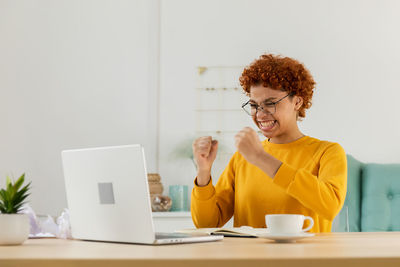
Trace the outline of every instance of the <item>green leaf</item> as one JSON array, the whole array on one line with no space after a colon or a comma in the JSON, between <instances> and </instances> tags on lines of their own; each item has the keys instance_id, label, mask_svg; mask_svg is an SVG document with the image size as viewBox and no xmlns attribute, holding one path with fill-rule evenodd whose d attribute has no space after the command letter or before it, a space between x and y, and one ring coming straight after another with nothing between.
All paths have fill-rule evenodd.
<instances>
[{"instance_id":1,"label":"green leaf","mask_svg":"<svg viewBox=\"0 0 400 267\"><path fill-rule=\"evenodd\" d=\"M22 208L25 203L26 198L30 195L29 191L30 189L31 181L23 187L22 186L25 180L25 174L22 174L14 184L7 175L6 184L6 189L0 189L0 213L18 213Z\"/></svg>"},{"instance_id":2,"label":"green leaf","mask_svg":"<svg viewBox=\"0 0 400 267\"><path fill-rule=\"evenodd\" d=\"M15 182L14 186L14 190L17 191L21 186L24 182L25 174L22 174L20 178L17 178L19 179Z\"/></svg>"},{"instance_id":3,"label":"green leaf","mask_svg":"<svg viewBox=\"0 0 400 267\"><path fill-rule=\"evenodd\" d=\"M11 180L8 176L7 178L7 185L6 190L8 193L9 194L13 195L14 193L14 188Z\"/></svg>"},{"instance_id":4,"label":"green leaf","mask_svg":"<svg viewBox=\"0 0 400 267\"><path fill-rule=\"evenodd\" d=\"M14 208L14 213L18 213L22 208L23 205L27 203L25 202L23 202L19 205L14 207L13 210Z\"/></svg>"},{"instance_id":5,"label":"green leaf","mask_svg":"<svg viewBox=\"0 0 400 267\"><path fill-rule=\"evenodd\" d=\"M14 195L14 198L17 199L25 194L26 194L26 193L30 188L29 189L30 183L24 187L20 190Z\"/></svg>"},{"instance_id":6,"label":"green leaf","mask_svg":"<svg viewBox=\"0 0 400 267\"><path fill-rule=\"evenodd\" d=\"M10 198L8 192L6 190L2 189L0 192L2 201L4 202L8 202Z\"/></svg>"},{"instance_id":7,"label":"green leaf","mask_svg":"<svg viewBox=\"0 0 400 267\"><path fill-rule=\"evenodd\" d=\"M6 191L4 189L0 189L0 200L1 202L0 203L6 200Z\"/></svg>"},{"instance_id":8,"label":"green leaf","mask_svg":"<svg viewBox=\"0 0 400 267\"><path fill-rule=\"evenodd\" d=\"M11 183L11 179L8 175L6 178L6 187L8 187L12 182Z\"/></svg>"}]
</instances>

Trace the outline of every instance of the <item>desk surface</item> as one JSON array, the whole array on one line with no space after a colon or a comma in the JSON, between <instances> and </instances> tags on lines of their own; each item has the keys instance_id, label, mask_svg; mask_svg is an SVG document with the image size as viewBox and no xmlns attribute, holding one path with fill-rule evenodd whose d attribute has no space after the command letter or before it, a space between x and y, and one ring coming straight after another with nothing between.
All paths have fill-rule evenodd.
<instances>
[{"instance_id":1,"label":"desk surface","mask_svg":"<svg viewBox=\"0 0 400 267\"><path fill-rule=\"evenodd\" d=\"M222 241L206 243L155 246L109 243L101 242L88 242L73 240L49 239L30 239L21 246L0 246L0 266L92 266L164 266L205 266L209 267L218 266L243 266L247 267L264 265L265 266L333 266L337 267L354 266L400 266L400 232L384 232L380 233L337 233L321 234L292 243L284 244L260 238L226 238Z\"/></svg>"}]
</instances>

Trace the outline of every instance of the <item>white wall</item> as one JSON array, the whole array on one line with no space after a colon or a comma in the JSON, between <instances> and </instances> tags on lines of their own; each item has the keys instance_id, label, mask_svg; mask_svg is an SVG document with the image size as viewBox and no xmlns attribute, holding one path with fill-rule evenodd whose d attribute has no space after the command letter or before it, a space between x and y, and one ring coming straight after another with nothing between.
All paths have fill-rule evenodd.
<instances>
[{"instance_id":1,"label":"white wall","mask_svg":"<svg viewBox=\"0 0 400 267\"><path fill-rule=\"evenodd\" d=\"M0 183L4 186L5 174L13 174L15 178L25 171L28 180L32 180L31 204L38 213L59 215L66 203L60 153L62 149L138 143L143 143L147 151L147 160L150 171L156 171L157 143L157 111L150 103L157 103L159 26L158 1L136 0L84 0L35 0L0 0Z\"/></svg>"},{"instance_id":2,"label":"white wall","mask_svg":"<svg viewBox=\"0 0 400 267\"><path fill-rule=\"evenodd\" d=\"M195 116L193 108L196 66L239 65L247 65L265 52L272 52L295 58L305 63L313 75L317 83L313 105L300 125L303 133L317 138L339 142L346 151L360 160L368 162L400 162L400 120L398 116L400 109L399 101L400 95L400 37L399 33L400 19L400 2L395 0L335 0L281 0L277 1L267 0L205 0L201 1L167 0L162 2L161 32L160 143L160 173L168 183L179 183L191 185L195 171L189 161L172 161L170 155L178 141L193 133Z\"/></svg>"},{"instance_id":3,"label":"white wall","mask_svg":"<svg viewBox=\"0 0 400 267\"><path fill-rule=\"evenodd\" d=\"M313 106L300 126L308 135L341 143L347 152L364 161L385 162L399 162L400 137L399 115L400 37L398 33L400 1L392 0L336 0L290 0L201 0L163 0L159 7L159 0L96 0L39 0L0 0L0 183L4 184L4 175L12 173L17 176L24 172L33 183L32 206L40 213L59 214L66 205L61 166L60 151L65 148L72 148L123 144L140 142L145 144L150 171L159 171L166 187L170 184L192 184L195 171L190 160L175 161L171 156L175 146L182 140L194 134L195 124L194 110L196 66L246 65L265 52L273 52L300 59L310 70L318 83ZM162 30L159 36L159 22Z\"/></svg>"}]
</instances>

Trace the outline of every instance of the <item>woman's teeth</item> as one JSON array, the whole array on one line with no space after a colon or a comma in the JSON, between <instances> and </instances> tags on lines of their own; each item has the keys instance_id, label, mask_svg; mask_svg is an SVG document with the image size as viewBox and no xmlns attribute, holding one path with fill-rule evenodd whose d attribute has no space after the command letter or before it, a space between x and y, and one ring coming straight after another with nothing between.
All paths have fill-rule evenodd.
<instances>
[{"instance_id":1,"label":"woman's teeth","mask_svg":"<svg viewBox=\"0 0 400 267\"><path fill-rule=\"evenodd\" d=\"M276 121L260 121L259 123L260 125L262 130L269 130L273 128L275 124Z\"/></svg>"}]
</instances>

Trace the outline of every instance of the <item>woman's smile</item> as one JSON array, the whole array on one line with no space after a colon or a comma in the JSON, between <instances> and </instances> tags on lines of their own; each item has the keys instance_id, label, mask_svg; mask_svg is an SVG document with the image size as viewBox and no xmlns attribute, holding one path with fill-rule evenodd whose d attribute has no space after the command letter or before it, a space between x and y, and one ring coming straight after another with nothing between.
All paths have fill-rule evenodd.
<instances>
[{"instance_id":1,"label":"woman's smile","mask_svg":"<svg viewBox=\"0 0 400 267\"><path fill-rule=\"evenodd\" d=\"M257 121L260 129L263 131L268 132L272 130L275 126L277 123L277 121L275 120L266 120L262 121Z\"/></svg>"}]
</instances>

